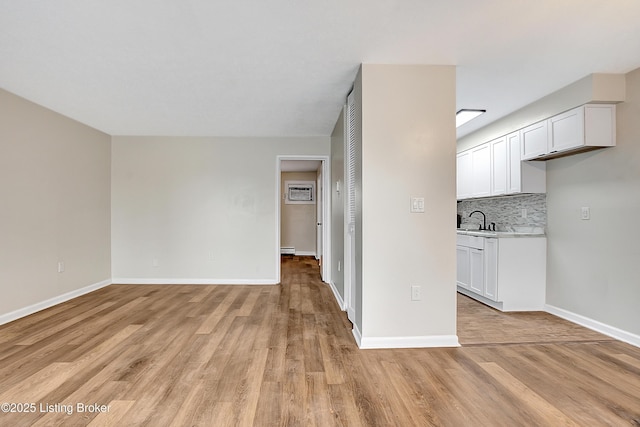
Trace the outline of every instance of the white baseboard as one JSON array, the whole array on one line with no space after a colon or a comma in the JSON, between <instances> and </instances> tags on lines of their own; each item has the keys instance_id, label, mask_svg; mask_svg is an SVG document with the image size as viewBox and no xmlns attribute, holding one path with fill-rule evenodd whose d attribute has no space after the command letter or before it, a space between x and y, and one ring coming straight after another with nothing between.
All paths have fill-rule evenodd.
<instances>
[{"instance_id":1,"label":"white baseboard","mask_svg":"<svg viewBox=\"0 0 640 427\"><path fill-rule=\"evenodd\" d=\"M14 311L6 314L0 315L0 325L5 324L18 319L67 301L73 299L101 288L112 284L112 280L108 279L61 295Z\"/></svg>"},{"instance_id":2,"label":"white baseboard","mask_svg":"<svg viewBox=\"0 0 640 427\"><path fill-rule=\"evenodd\" d=\"M640 348L640 336L603 323L586 317L548 304L545 304L545 311L549 313L587 328L627 343Z\"/></svg>"},{"instance_id":3,"label":"white baseboard","mask_svg":"<svg viewBox=\"0 0 640 427\"><path fill-rule=\"evenodd\" d=\"M296 250L295 252L295 256L311 256L316 257L316 251L300 251Z\"/></svg>"},{"instance_id":4,"label":"white baseboard","mask_svg":"<svg viewBox=\"0 0 640 427\"><path fill-rule=\"evenodd\" d=\"M457 286L457 292L476 300L481 302L484 304L496 309L500 311L504 311L503 308L503 303L494 301L491 300L472 291L458 285Z\"/></svg>"},{"instance_id":5,"label":"white baseboard","mask_svg":"<svg viewBox=\"0 0 640 427\"><path fill-rule=\"evenodd\" d=\"M348 319L355 319L356 315L355 312L355 308L351 307L345 307L345 311L347 312ZM346 306L346 303L345 304Z\"/></svg>"},{"instance_id":6,"label":"white baseboard","mask_svg":"<svg viewBox=\"0 0 640 427\"><path fill-rule=\"evenodd\" d=\"M113 278L111 283L116 284L149 285L275 285L280 282L273 279L196 279L159 278Z\"/></svg>"},{"instance_id":7,"label":"white baseboard","mask_svg":"<svg viewBox=\"0 0 640 427\"><path fill-rule=\"evenodd\" d=\"M362 345L362 336L356 324L354 322L353 325L352 333L354 337L359 348L362 348L361 343Z\"/></svg>"},{"instance_id":8,"label":"white baseboard","mask_svg":"<svg viewBox=\"0 0 640 427\"><path fill-rule=\"evenodd\" d=\"M346 311L346 306L344 301L342 297L339 293L333 281L332 280L329 284L331 289L338 304L342 311Z\"/></svg>"},{"instance_id":9,"label":"white baseboard","mask_svg":"<svg viewBox=\"0 0 640 427\"><path fill-rule=\"evenodd\" d=\"M457 335L436 335L432 336L421 336L399 337L362 337L359 346L362 349L384 349L407 348L422 348L445 347L460 347Z\"/></svg>"}]
</instances>

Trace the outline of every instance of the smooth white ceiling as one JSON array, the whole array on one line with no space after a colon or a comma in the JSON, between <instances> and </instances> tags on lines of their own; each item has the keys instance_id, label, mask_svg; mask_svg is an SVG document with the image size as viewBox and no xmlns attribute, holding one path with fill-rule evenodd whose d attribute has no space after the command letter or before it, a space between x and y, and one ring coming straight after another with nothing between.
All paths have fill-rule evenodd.
<instances>
[{"instance_id":1,"label":"smooth white ceiling","mask_svg":"<svg viewBox=\"0 0 640 427\"><path fill-rule=\"evenodd\" d=\"M317 172L321 165L321 161L313 160L281 160L280 164L281 172Z\"/></svg>"},{"instance_id":2,"label":"smooth white ceiling","mask_svg":"<svg viewBox=\"0 0 640 427\"><path fill-rule=\"evenodd\" d=\"M457 107L487 109L488 113L457 130L459 137L593 72L624 73L640 66L640 1L636 0L327 0L311 2L287 0L159 0L70 1L0 0L0 87L113 135L305 136L330 135L360 63L457 64Z\"/></svg>"}]
</instances>

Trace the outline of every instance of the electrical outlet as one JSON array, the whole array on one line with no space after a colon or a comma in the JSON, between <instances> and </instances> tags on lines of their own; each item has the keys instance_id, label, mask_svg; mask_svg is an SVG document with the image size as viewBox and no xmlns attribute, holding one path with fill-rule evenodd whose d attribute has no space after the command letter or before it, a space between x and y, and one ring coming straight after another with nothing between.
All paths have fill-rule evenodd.
<instances>
[{"instance_id":1,"label":"electrical outlet","mask_svg":"<svg viewBox=\"0 0 640 427\"><path fill-rule=\"evenodd\" d=\"M411 300L414 301L420 301L421 299L421 286L417 285L413 285L412 287L411 285Z\"/></svg>"},{"instance_id":2,"label":"electrical outlet","mask_svg":"<svg viewBox=\"0 0 640 427\"><path fill-rule=\"evenodd\" d=\"M582 207L581 210L581 219L584 220L589 220L590 218L590 208L588 207Z\"/></svg>"},{"instance_id":3,"label":"electrical outlet","mask_svg":"<svg viewBox=\"0 0 640 427\"><path fill-rule=\"evenodd\" d=\"M58 273L63 273L65 270L65 266L64 261L59 261L58 264Z\"/></svg>"},{"instance_id":4,"label":"electrical outlet","mask_svg":"<svg viewBox=\"0 0 640 427\"><path fill-rule=\"evenodd\" d=\"M153 258L152 261L152 266L154 267L158 267L159 265L159 260L157 258Z\"/></svg>"},{"instance_id":5,"label":"electrical outlet","mask_svg":"<svg viewBox=\"0 0 640 427\"><path fill-rule=\"evenodd\" d=\"M341 270L341 261L338 261L337 268L338 272L342 271Z\"/></svg>"}]
</instances>

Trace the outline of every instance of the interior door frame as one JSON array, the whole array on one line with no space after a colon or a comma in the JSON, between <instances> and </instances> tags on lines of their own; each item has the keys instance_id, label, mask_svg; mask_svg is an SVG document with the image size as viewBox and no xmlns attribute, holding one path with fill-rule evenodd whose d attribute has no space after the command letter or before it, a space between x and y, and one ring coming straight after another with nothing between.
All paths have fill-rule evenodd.
<instances>
[{"instance_id":1,"label":"interior door frame","mask_svg":"<svg viewBox=\"0 0 640 427\"><path fill-rule=\"evenodd\" d=\"M282 198L281 183L281 162L284 160L300 160L304 161L313 160L321 162L322 178L322 185L323 189L321 193L322 197L323 220L322 233L322 278L325 283L331 283L331 200L330 202L331 188L330 157L326 155L279 155L276 158L276 209L275 258L276 278L279 284L281 280L281 256L280 252L281 236L281 202ZM315 193L319 193L318 188Z\"/></svg>"},{"instance_id":2,"label":"interior door frame","mask_svg":"<svg viewBox=\"0 0 640 427\"><path fill-rule=\"evenodd\" d=\"M323 265L324 261L323 252L323 245L324 241L322 233L324 228L324 222L325 218L324 211L324 194L323 175L322 166L316 172L316 194L317 198L316 205L316 259L320 262L323 278L324 276L324 270Z\"/></svg>"}]
</instances>

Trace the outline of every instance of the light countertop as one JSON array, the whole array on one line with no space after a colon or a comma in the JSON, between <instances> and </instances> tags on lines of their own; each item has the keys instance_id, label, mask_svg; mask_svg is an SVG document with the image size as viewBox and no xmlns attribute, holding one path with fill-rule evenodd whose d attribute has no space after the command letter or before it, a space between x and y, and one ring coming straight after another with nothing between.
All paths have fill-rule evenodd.
<instances>
[{"instance_id":1,"label":"light countertop","mask_svg":"<svg viewBox=\"0 0 640 427\"><path fill-rule=\"evenodd\" d=\"M531 237L546 237L542 230L536 229L524 231L486 231L461 229L457 229L457 234L476 236L485 237L508 238Z\"/></svg>"}]
</instances>

